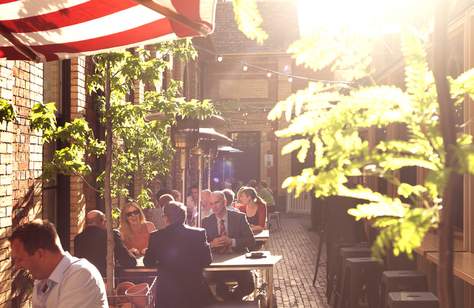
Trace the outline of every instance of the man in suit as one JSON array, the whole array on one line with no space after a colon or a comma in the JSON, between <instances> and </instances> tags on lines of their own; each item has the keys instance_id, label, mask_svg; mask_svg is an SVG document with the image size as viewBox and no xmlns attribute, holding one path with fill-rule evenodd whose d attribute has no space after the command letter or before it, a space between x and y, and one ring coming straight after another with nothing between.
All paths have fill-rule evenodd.
<instances>
[{"instance_id":1,"label":"man in suit","mask_svg":"<svg viewBox=\"0 0 474 308\"><path fill-rule=\"evenodd\" d=\"M86 226L84 230L74 238L74 253L76 257L83 258L94 264L104 277L106 274L106 263L107 235L105 221L106 221L104 213L98 210L91 210L86 215ZM116 264L119 267L136 267L136 259L129 254L120 237L120 233L116 230L113 230L114 234L115 247L114 252Z\"/></svg>"},{"instance_id":2,"label":"man in suit","mask_svg":"<svg viewBox=\"0 0 474 308\"><path fill-rule=\"evenodd\" d=\"M234 252L241 253L247 252L251 248L255 247L255 239L246 218L245 214L235 211L228 211L226 207L226 201L224 193L220 191L211 192L210 201L209 199L213 214L204 219L202 225L206 231L207 237L214 253L230 253ZM229 271L227 272L216 272L211 275L211 280L216 282L216 292L220 297L240 300L245 296L254 291L254 284L253 277L250 271ZM237 281L238 285L233 292L229 292L225 285L225 281Z\"/></svg>"},{"instance_id":3,"label":"man in suit","mask_svg":"<svg viewBox=\"0 0 474 308\"><path fill-rule=\"evenodd\" d=\"M150 234L149 245L144 258L144 265L148 267L158 267L159 274L157 284L157 302L156 307L163 308L174 308L203 307L213 299L203 276L203 268L209 265L212 261L211 251L207 242L205 230L184 225L186 218L186 207L181 203L173 201L165 205L163 209L166 227Z\"/></svg>"}]
</instances>

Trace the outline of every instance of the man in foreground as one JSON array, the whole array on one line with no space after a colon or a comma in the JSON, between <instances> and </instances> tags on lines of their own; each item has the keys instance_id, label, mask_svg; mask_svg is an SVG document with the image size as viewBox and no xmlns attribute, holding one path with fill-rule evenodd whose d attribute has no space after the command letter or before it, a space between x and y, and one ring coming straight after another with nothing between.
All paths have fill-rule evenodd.
<instances>
[{"instance_id":1,"label":"man in foreground","mask_svg":"<svg viewBox=\"0 0 474 308\"><path fill-rule=\"evenodd\" d=\"M106 276L106 265L107 243L106 221L104 213L98 210L91 210L86 215L86 226L84 230L74 238L74 253L76 257L85 258L94 265L95 265L102 275L102 276ZM127 249L124 245L120 237L120 234L118 230L113 230L114 234L114 247L115 263L116 267L136 267L136 259L130 255Z\"/></svg>"},{"instance_id":2,"label":"man in foreground","mask_svg":"<svg viewBox=\"0 0 474 308\"><path fill-rule=\"evenodd\" d=\"M63 250L54 225L46 221L37 220L24 224L15 229L9 239L11 246L11 255L15 267L29 271L35 280L34 285L32 301L34 308L68 308L72 307L79 308L97 308L108 307L107 297L103 280L98 270L89 262L85 259L78 259Z\"/></svg>"},{"instance_id":3,"label":"man in foreground","mask_svg":"<svg viewBox=\"0 0 474 308\"><path fill-rule=\"evenodd\" d=\"M157 302L156 307L163 308L172 308L203 307L213 299L203 276L203 268L209 265L212 261L210 249L206 239L206 235L203 229L190 227L185 225L186 215L186 207L181 203L173 201L165 205L163 209L166 227L150 234L149 245L144 258L144 265L148 267L158 267L159 273L157 283Z\"/></svg>"},{"instance_id":4,"label":"man in foreground","mask_svg":"<svg viewBox=\"0 0 474 308\"><path fill-rule=\"evenodd\" d=\"M213 214L203 219L203 226L206 232L213 253L243 253L255 246L255 239L246 218L245 214L235 211L228 211L226 207L226 201L224 193L220 191L211 192L210 200L210 204ZM212 273L210 280L215 282L217 295L225 299L242 300L243 297L254 291L254 284L253 277L250 271L229 271L227 272L218 272ZM225 284L228 281L237 281L238 285L233 292L229 292Z\"/></svg>"}]
</instances>

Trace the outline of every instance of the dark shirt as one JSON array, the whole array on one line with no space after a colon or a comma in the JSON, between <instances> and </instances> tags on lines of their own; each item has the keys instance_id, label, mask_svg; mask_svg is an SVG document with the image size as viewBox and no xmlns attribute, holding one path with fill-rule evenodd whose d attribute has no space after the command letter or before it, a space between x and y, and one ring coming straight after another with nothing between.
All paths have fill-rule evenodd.
<instances>
[{"instance_id":1,"label":"dark shirt","mask_svg":"<svg viewBox=\"0 0 474 308\"><path fill-rule=\"evenodd\" d=\"M150 233L149 247L146 252L144 259L144 265L148 267L157 267L159 272L157 284L157 296L158 300L156 306L162 308L178 308L201 307L208 303L211 297L209 290L203 276L203 268L207 266L212 262L212 258L209 246L206 239L206 235L204 229L188 227L182 224L175 224L154 232Z\"/></svg>"},{"instance_id":2,"label":"dark shirt","mask_svg":"<svg viewBox=\"0 0 474 308\"><path fill-rule=\"evenodd\" d=\"M83 232L77 235L74 240L74 252L76 257L85 258L90 262L95 265L102 275L105 276L106 272L107 237L106 229L95 226L88 226L83 231ZM114 234L115 247L114 251L116 266L123 267L132 267L136 266L136 260L129 254L120 237L120 234L118 230L113 230Z\"/></svg>"}]
</instances>

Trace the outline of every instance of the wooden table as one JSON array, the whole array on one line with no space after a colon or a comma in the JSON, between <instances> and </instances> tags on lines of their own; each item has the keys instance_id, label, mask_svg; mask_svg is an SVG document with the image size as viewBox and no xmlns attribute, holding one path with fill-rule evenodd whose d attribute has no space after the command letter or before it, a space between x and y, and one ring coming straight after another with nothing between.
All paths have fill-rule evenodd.
<instances>
[{"instance_id":1,"label":"wooden table","mask_svg":"<svg viewBox=\"0 0 474 308\"><path fill-rule=\"evenodd\" d=\"M211 272L214 271L226 271L249 270L254 270L258 269L265 272L265 279L267 283L267 301L268 307L273 307L273 268L282 258L282 256L274 256L268 251L261 251L267 257L256 259L248 258L244 255L232 254L213 255L214 261L207 267L203 270Z\"/></svg>"},{"instance_id":2,"label":"wooden table","mask_svg":"<svg viewBox=\"0 0 474 308\"><path fill-rule=\"evenodd\" d=\"M433 252L438 252L439 250L439 236L431 232L428 232L425 236L420 247L415 248L415 252L422 256L428 253ZM453 242L454 245L453 250L456 252L461 252L465 251L462 240L454 237Z\"/></svg>"},{"instance_id":3,"label":"wooden table","mask_svg":"<svg viewBox=\"0 0 474 308\"><path fill-rule=\"evenodd\" d=\"M262 247L266 246L265 245L269 239L270 235L270 231L267 229L266 229L256 234L254 234L255 241L262 244Z\"/></svg>"},{"instance_id":4,"label":"wooden table","mask_svg":"<svg viewBox=\"0 0 474 308\"><path fill-rule=\"evenodd\" d=\"M474 286L474 253L468 252L453 252L454 261L453 268L454 275L468 283L472 286ZM427 259L436 264L439 265L439 252L432 252L427 254Z\"/></svg>"}]
</instances>

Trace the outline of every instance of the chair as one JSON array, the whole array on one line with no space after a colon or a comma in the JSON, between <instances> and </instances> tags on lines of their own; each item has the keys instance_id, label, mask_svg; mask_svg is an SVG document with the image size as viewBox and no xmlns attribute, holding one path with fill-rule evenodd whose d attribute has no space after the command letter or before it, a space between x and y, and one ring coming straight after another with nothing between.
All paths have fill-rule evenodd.
<instances>
[{"instance_id":1,"label":"chair","mask_svg":"<svg viewBox=\"0 0 474 308\"><path fill-rule=\"evenodd\" d=\"M433 293L429 292L390 292L388 295L388 307L391 308L439 308L438 299Z\"/></svg>"},{"instance_id":2,"label":"chair","mask_svg":"<svg viewBox=\"0 0 474 308\"><path fill-rule=\"evenodd\" d=\"M280 217L280 212L278 211L273 211L275 212L270 212L268 215L269 225L270 229L274 224L271 222L274 221L275 223L275 225L277 230L281 228Z\"/></svg>"}]
</instances>

